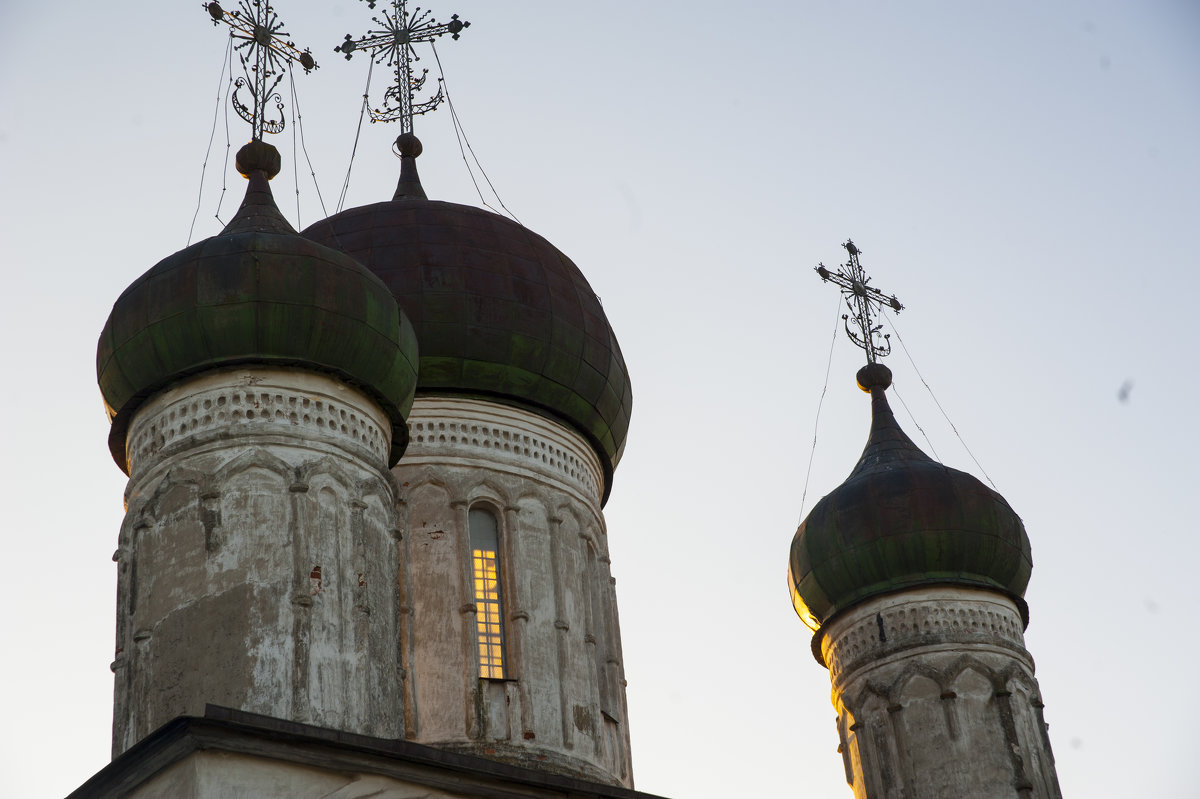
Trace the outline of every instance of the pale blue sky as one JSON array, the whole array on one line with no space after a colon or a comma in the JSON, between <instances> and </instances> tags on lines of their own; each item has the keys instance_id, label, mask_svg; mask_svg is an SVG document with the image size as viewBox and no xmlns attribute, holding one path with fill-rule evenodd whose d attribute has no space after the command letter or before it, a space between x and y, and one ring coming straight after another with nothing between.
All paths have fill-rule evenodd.
<instances>
[{"instance_id":1,"label":"pale blue sky","mask_svg":"<svg viewBox=\"0 0 1200 799\"><path fill-rule=\"evenodd\" d=\"M811 268L844 260L839 243L853 236L875 281L908 306L896 321L916 364L987 473L1025 521L1035 552L1027 642L1036 660L1062 786L1068 797L1188 796L1200 785L1196 621L1198 467L1194 304L1200 290L1193 236L1200 216L1200 7L1191 2L808 2L437 3L434 14L473 22L461 40L439 45L453 99L475 149L508 207L577 262L601 298L624 350L635 391L634 422L606 515L622 617L637 787L681 799L745 796L845 797L827 675L809 655L809 635L790 607L785 578L838 303ZM0 671L10 687L0 760L12 796L66 794L108 759L116 549L124 477L111 462L94 370L95 341L114 299L137 275L186 244L216 100L225 41L196 1L68 2L7 4L0 14L0 246L4 267L2 451L8 650ZM327 206L336 201L353 141L367 64L331 52L344 35L371 27L365 2L278 0L278 10L299 45L313 47L322 68L297 80L307 146ZM807 507L845 478L865 442L869 405L852 381L861 353L839 335L821 419ZM445 111L417 120L424 185L433 198L478 204ZM898 390L944 462L979 475L901 351L889 358ZM348 197L350 205L390 198L399 166L388 150L395 128L365 125ZM224 178L226 219L245 184L224 166L223 108L197 223L197 238L220 230L212 216ZM296 221L291 130L274 138L286 165L273 187L282 209ZM323 215L301 155L301 225ZM898 401L897 416L919 445L927 443ZM249 135L231 119L234 148Z\"/></svg>"}]
</instances>

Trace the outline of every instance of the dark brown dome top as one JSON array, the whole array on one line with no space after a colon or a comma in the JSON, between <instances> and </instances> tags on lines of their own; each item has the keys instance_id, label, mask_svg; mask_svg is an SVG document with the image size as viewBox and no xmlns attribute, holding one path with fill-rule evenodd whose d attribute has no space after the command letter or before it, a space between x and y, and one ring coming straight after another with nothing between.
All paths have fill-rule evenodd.
<instances>
[{"instance_id":1,"label":"dark brown dome top","mask_svg":"<svg viewBox=\"0 0 1200 799\"><path fill-rule=\"evenodd\" d=\"M402 143L402 175L396 199L341 212L302 231L305 236L350 255L370 268L391 290L414 325L421 350L417 394L457 394L482 396L513 402L567 423L586 437L597 452L606 472L605 499L623 448L632 406L631 385L618 343L597 297L576 265L547 240L510 219L474 207L426 199L416 176L412 142Z\"/></svg>"}]
</instances>

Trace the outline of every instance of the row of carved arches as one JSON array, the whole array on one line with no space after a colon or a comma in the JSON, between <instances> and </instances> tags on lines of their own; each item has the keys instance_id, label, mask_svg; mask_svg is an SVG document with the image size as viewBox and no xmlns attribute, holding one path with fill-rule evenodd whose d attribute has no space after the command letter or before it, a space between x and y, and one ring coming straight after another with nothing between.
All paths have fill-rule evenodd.
<instances>
[{"instance_id":1,"label":"row of carved arches","mask_svg":"<svg viewBox=\"0 0 1200 799\"><path fill-rule=\"evenodd\" d=\"M1037 683L1024 666L1005 657L1000 665L972 655L962 655L941 666L911 659L884 680L869 679L837 698L840 709L838 726L847 780L859 796L873 797L955 795L998 795L1059 797Z\"/></svg>"},{"instance_id":2,"label":"row of carved arches","mask_svg":"<svg viewBox=\"0 0 1200 799\"><path fill-rule=\"evenodd\" d=\"M394 681L394 569L383 565L396 559L394 495L385 474L338 457L255 447L228 458L228 451L203 452L131 484L128 509L115 556L118 566L115 750L121 751L173 715L202 712L205 703L224 704L302 721L378 734L394 734L398 728L367 697L384 698L398 708L400 696L386 687Z\"/></svg>"}]
</instances>

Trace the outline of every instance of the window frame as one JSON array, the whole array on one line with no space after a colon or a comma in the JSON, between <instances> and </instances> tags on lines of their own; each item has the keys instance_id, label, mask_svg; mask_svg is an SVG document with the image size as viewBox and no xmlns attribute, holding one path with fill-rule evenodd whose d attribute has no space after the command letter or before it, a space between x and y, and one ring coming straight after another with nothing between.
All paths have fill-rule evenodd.
<instances>
[{"instance_id":1,"label":"window frame","mask_svg":"<svg viewBox=\"0 0 1200 799\"><path fill-rule=\"evenodd\" d=\"M513 669L511 664L507 625L504 617L506 600L504 536L502 516L489 501L471 503L467 510L467 535L469 550L472 603L475 607L475 628L473 632L473 647L476 658L476 676L482 680L500 681L512 679ZM479 530L473 522L477 513L489 516L494 527L490 530ZM490 543L494 532L494 547L487 548Z\"/></svg>"}]
</instances>

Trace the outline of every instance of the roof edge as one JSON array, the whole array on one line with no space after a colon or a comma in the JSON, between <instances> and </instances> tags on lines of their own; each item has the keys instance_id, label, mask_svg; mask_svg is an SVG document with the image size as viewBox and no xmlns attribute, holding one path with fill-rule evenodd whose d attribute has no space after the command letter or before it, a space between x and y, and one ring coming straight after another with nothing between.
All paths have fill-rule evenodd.
<instances>
[{"instance_id":1,"label":"roof edge","mask_svg":"<svg viewBox=\"0 0 1200 799\"><path fill-rule=\"evenodd\" d=\"M360 735L207 704L204 717L181 716L171 720L120 755L69 795L67 799L119 799L189 755L203 750L237 753L332 770L354 770L398 778L444 790L450 779L463 796L496 797L496 785L503 785L504 796L538 798L556 795L573 799L664 799L658 796L616 786L553 774L406 741Z\"/></svg>"}]
</instances>

